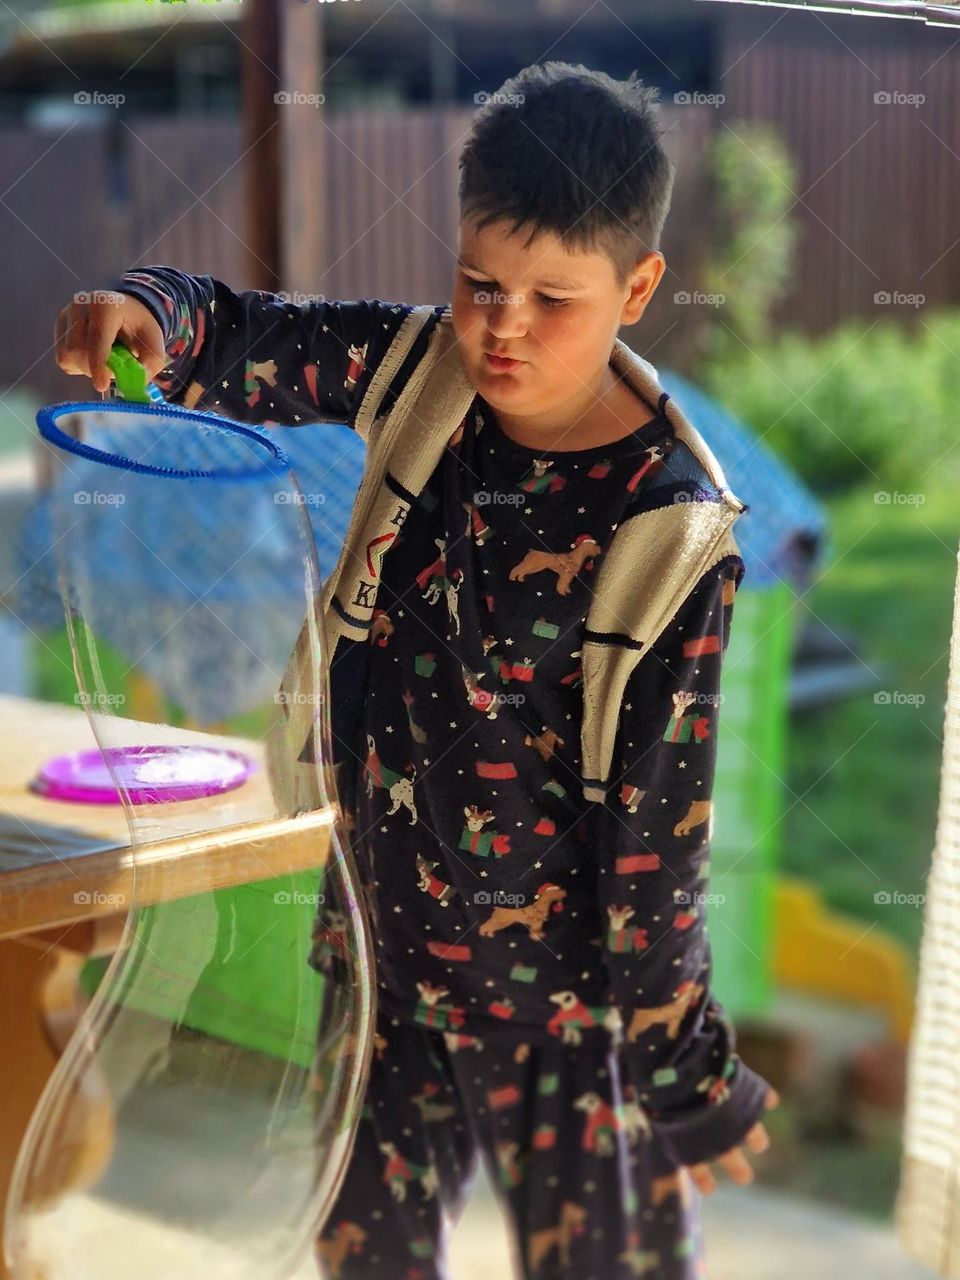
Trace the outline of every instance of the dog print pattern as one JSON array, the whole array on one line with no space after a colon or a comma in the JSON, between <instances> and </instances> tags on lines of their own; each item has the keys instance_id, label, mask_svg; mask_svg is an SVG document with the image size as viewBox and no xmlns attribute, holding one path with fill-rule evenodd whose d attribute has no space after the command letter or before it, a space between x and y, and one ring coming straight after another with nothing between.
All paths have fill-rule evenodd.
<instances>
[{"instance_id":1,"label":"dog print pattern","mask_svg":"<svg viewBox=\"0 0 960 1280\"><path fill-rule=\"evenodd\" d=\"M516 1277L526 1280L699 1280L706 1276L697 1189L687 1172L665 1163L632 1087L623 1079L619 1055L601 1040L582 1046L488 1043L454 1031L434 1031L391 1020L380 1014L371 1074L353 1153L342 1185L315 1247L319 1269L325 1280L447 1280L446 1223L458 1218L482 1160L508 1229Z\"/></svg>"}]
</instances>

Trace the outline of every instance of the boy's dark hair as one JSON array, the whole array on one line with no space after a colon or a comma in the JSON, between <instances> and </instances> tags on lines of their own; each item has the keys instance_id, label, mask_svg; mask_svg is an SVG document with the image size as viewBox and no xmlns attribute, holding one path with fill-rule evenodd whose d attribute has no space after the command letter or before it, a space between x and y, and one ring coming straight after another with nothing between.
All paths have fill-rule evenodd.
<instances>
[{"instance_id":1,"label":"boy's dark hair","mask_svg":"<svg viewBox=\"0 0 960 1280\"><path fill-rule=\"evenodd\" d=\"M659 90L640 83L634 70L626 81L616 81L605 73L558 61L530 65L508 80L480 107L460 156L459 204L461 218L475 218L480 228L500 219L512 220L514 232L530 223L527 248L540 231L552 231L570 250L604 252L613 263L618 285L623 285L635 261L658 248L672 193L674 169L661 144Z\"/></svg>"}]
</instances>

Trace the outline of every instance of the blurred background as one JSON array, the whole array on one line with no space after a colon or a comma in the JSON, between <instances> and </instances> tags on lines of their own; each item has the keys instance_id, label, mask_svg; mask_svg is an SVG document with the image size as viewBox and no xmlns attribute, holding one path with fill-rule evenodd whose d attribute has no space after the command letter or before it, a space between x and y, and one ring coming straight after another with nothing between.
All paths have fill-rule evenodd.
<instances>
[{"instance_id":1,"label":"blurred background","mask_svg":"<svg viewBox=\"0 0 960 1280\"><path fill-rule=\"evenodd\" d=\"M911 1031L926 879L934 847L958 527L960 343L960 58L955 29L904 19L761 4L623 0L341 0L324 4L129 0L0 5L0 258L5 321L0 349L0 695L75 705L76 687L37 517L45 479L34 449L36 409L47 401L94 397L54 364L54 316L78 292L106 286L128 268L158 263L289 296L446 302L456 246L458 148L483 97L528 63L554 58L657 84L677 180L663 245L668 270L641 323L620 335L655 366L719 457L734 491L752 507L736 528L747 565L725 670L711 909L716 992L739 1024L741 1055L779 1087L784 1101L767 1123L774 1140L750 1190L726 1188L705 1204L712 1276L837 1275L855 1265L875 1276L926 1274L896 1251L891 1222L901 1151L905 1057ZM454 1242L458 1280L502 1269L490 1188L482 1183Z\"/></svg>"}]
</instances>

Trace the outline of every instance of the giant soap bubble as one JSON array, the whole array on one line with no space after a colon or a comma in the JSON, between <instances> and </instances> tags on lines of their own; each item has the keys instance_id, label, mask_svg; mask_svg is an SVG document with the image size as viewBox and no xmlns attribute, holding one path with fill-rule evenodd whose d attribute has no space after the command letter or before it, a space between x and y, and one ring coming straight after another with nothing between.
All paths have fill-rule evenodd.
<instances>
[{"instance_id":1,"label":"giant soap bubble","mask_svg":"<svg viewBox=\"0 0 960 1280\"><path fill-rule=\"evenodd\" d=\"M55 548L78 688L97 748L43 762L36 784L55 812L66 803L123 803L131 845L117 853L112 904L88 908L127 912L124 933L37 1107L20 1151L7 1208L5 1249L14 1280L43 1273L49 1280L210 1280L267 1280L289 1274L321 1228L349 1160L372 1048L373 958L369 927L333 784L327 672L316 547L300 489L286 455L266 435L214 415L164 406L96 402L48 406L37 417L54 463ZM84 1110L91 1096L108 1099L111 1123L92 1135Z\"/></svg>"}]
</instances>

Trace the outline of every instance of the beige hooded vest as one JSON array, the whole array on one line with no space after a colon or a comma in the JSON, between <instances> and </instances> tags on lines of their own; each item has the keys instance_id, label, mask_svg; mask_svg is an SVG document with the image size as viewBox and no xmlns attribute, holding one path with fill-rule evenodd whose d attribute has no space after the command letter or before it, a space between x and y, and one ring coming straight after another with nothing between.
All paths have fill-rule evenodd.
<instances>
[{"instance_id":1,"label":"beige hooded vest","mask_svg":"<svg viewBox=\"0 0 960 1280\"><path fill-rule=\"evenodd\" d=\"M366 466L341 554L314 610L308 615L281 685L287 732L267 743L271 777L279 801L288 813L308 811L321 803L315 761L330 759L329 741L318 754L314 737L324 729L316 699L297 697L298 691L315 688L317 663L332 660L339 644L368 638L384 559L410 509L434 471L477 394L462 367L448 306L429 335L426 348L393 406L380 417L375 413L422 327L436 311L429 305L413 308L376 369L355 419L355 428L367 444ZM623 693L631 671L657 639L702 575L727 555L740 553L730 528L747 506L730 491L716 457L670 396L664 409L677 437L690 449L706 480L719 491L720 501L679 501L629 518L618 528L600 562L582 646L583 698L581 757L584 798L601 803L606 799ZM609 363L654 408L664 394L654 367L617 338Z\"/></svg>"}]
</instances>

